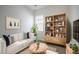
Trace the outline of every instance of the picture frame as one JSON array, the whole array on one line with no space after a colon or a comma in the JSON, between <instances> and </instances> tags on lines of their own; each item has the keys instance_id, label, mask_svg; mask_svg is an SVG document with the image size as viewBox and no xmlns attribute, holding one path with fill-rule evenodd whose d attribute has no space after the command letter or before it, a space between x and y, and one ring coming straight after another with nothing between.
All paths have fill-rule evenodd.
<instances>
[{"instance_id":1,"label":"picture frame","mask_svg":"<svg viewBox=\"0 0 79 59\"><path fill-rule=\"evenodd\" d=\"M21 25L21 23L20 19L19 19L12 17L8 17L7 15L6 20L6 29L20 29Z\"/></svg>"}]
</instances>

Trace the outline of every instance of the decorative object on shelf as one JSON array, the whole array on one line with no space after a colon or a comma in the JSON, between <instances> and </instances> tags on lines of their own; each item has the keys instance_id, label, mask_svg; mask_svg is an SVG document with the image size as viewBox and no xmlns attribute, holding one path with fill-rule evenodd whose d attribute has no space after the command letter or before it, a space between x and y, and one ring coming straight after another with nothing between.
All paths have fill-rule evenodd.
<instances>
[{"instance_id":1,"label":"decorative object on shelf","mask_svg":"<svg viewBox=\"0 0 79 59\"><path fill-rule=\"evenodd\" d=\"M51 22L51 17L49 17L49 21Z\"/></svg>"},{"instance_id":2,"label":"decorative object on shelf","mask_svg":"<svg viewBox=\"0 0 79 59\"><path fill-rule=\"evenodd\" d=\"M48 22L47 27L50 27L50 23L49 24Z\"/></svg>"},{"instance_id":3,"label":"decorative object on shelf","mask_svg":"<svg viewBox=\"0 0 79 59\"><path fill-rule=\"evenodd\" d=\"M58 19L54 20L57 21L58 21Z\"/></svg>"},{"instance_id":4,"label":"decorative object on shelf","mask_svg":"<svg viewBox=\"0 0 79 59\"><path fill-rule=\"evenodd\" d=\"M62 23L62 26L64 26L64 20Z\"/></svg>"},{"instance_id":5,"label":"decorative object on shelf","mask_svg":"<svg viewBox=\"0 0 79 59\"><path fill-rule=\"evenodd\" d=\"M51 17L49 17L48 19L47 17L47 22L51 22Z\"/></svg>"},{"instance_id":6,"label":"decorative object on shelf","mask_svg":"<svg viewBox=\"0 0 79 59\"><path fill-rule=\"evenodd\" d=\"M20 29L21 24L20 26L20 20L16 18L10 17L6 17L6 29Z\"/></svg>"},{"instance_id":7,"label":"decorative object on shelf","mask_svg":"<svg viewBox=\"0 0 79 59\"><path fill-rule=\"evenodd\" d=\"M60 35L56 34L56 38L57 37Z\"/></svg>"}]
</instances>

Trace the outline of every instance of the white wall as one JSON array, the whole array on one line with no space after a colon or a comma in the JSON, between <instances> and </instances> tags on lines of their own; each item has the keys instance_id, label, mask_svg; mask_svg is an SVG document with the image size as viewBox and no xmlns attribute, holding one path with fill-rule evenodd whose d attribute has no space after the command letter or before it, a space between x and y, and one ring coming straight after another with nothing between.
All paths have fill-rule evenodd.
<instances>
[{"instance_id":1,"label":"white wall","mask_svg":"<svg viewBox=\"0 0 79 59\"><path fill-rule=\"evenodd\" d=\"M48 16L54 15L58 14L67 13L68 7L68 6L55 5L50 5L46 7L38 10L36 11L35 12L35 16L42 15L45 17ZM39 37L42 41L44 37L44 32L39 32Z\"/></svg>"},{"instance_id":2,"label":"white wall","mask_svg":"<svg viewBox=\"0 0 79 59\"><path fill-rule=\"evenodd\" d=\"M4 5L5 6L1 5L0 6L0 37L4 34L11 34L21 32L25 32L30 31L31 28L33 24L34 17L33 12L29 10L29 9L22 5L23 6L19 5L20 6L16 5L12 6L14 5L8 5L10 6ZM21 29L10 30L6 30L6 26L5 28L6 25L5 22L6 24L5 19L6 16L15 17L21 20Z\"/></svg>"}]
</instances>

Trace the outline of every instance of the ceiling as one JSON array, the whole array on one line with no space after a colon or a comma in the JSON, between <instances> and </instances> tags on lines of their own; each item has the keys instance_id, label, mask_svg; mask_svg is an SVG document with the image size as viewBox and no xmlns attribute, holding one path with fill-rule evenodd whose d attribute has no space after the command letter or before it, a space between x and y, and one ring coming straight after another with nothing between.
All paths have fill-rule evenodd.
<instances>
[{"instance_id":1,"label":"ceiling","mask_svg":"<svg viewBox=\"0 0 79 59\"><path fill-rule=\"evenodd\" d=\"M28 9L29 8L32 10L36 10L46 7L48 5L28 5Z\"/></svg>"}]
</instances>

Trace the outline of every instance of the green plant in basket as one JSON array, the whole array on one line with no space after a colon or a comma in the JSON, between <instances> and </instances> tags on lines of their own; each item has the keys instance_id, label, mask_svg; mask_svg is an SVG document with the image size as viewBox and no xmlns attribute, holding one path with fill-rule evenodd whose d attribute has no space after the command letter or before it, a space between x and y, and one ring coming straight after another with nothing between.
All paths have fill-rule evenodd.
<instances>
[{"instance_id":1,"label":"green plant in basket","mask_svg":"<svg viewBox=\"0 0 79 59\"><path fill-rule=\"evenodd\" d=\"M71 48L73 49L73 53L76 53L78 50L78 46L75 44L71 44Z\"/></svg>"}]
</instances>

